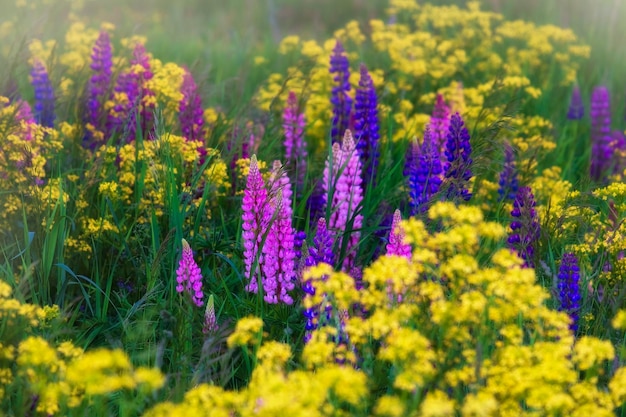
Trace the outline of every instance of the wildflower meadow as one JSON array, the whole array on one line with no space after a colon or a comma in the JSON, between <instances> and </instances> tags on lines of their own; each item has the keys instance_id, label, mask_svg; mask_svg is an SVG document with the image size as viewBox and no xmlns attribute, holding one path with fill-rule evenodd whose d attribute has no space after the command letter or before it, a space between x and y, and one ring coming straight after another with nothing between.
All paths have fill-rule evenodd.
<instances>
[{"instance_id":1,"label":"wildflower meadow","mask_svg":"<svg viewBox=\"0 0 626 417\"><path fill-rule=\"evenodd\" d=\"M390 416L626 416L626 281L626 50L622 44L626 5L617 0L442 1L402 0L281 0L184 1L0 0L0 416Z\"/></svg>"}]
</instances>

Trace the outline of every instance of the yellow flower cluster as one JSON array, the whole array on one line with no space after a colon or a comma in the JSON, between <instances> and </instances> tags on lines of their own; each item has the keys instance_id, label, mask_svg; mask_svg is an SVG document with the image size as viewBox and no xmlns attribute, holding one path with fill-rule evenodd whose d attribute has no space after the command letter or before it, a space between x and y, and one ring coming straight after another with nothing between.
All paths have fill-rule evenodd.
<instances>
[{"instance_id":1,"label":"yellow flower cluster","mask_svg":"<svg viewBox=\"0 0 626 417\"><path fill-rule=\"evenodd\" d=\"M298 60L285 74L273 73L256 96L258 106L267 111L284 105L288 92L292 90L306 99L307 135L313 139L313 143L322 143L328 131L331 118L330 98L333 81L328 66L336 38L343 43L352 66L350 80L352 96L359 79L355 66L364 50L377 58L371 62L385 63L383 68L368 66L376 87L381 93L399 97L393 108L382 107L382 117L392 116L396 124L393 140L409 140L416 135L420 136L429 118L436 93L441 93L454 111L459 111L470 125L477 123L476 128L480 130L497 120L507 103L488 100L496 91L509 98L522 91L521 99L525 102L538 98L551 81L544 75L549 72L563 85L572 85L581 61L589 56L590 48L579 43L572 31L549 25L541 26L521 21L507 22L501 14L480 10L478 2L469 2L467 7L423 5L414 0L393 1L388 11L394 17L390 23L379 20L371 20L366 36L356 22L351 22L336 32L334 38L321 43L311 40L305 41L294 35L284 38L279 47L279 53L294 55ZM383 80L383 73L394 75ZM484 111L489 101L489 112Z\"/></svg>"},{"instance_id":2,"label":"yellow flower cluster","mask_svg":"<svg viewBox=\"0 0 626 417\"><path fill-rule=\"evenodd\" d=\"M384 255L363 271L364 289L356 291L351 277L324 264L308 269L304 278L315 281L316 294L305 301L307 309L316 306L325 312L327 304L340 311L346 311L345 332L349 346L342 348L335 342L339 329L331 323L314 330L302 353L302 369L287 372L286 365L292 356L289 346L271 340L261 344L256 353L257 365L248 386L235 392L227 392L217 387L202 385L189 392L180 404L161 403L145 414L151 417L213 414L218 415L333 415L349 409L353 415L364 413L363 404L371 407L370 415L387 416L576 415L609 415L626 400L626 373L622 367L605 376L604 369L616 356L611 342L588 336L576 340L569 329L569 315L549 309L546 304L549 294L538 284L533 270L521 267L523 261L509 250L496 248L506 233L503 227L485 220L480 209L445 203L435 203L428 216L440 226L432 233L422 221L413 218L403 223L407 242L414 246L411 259ZM262 324L259 318L245 318L240 321L229 341L230 346L258 346ZM615 320L615 327L626 327L623 311ZM352 309L355 304L368 312L365 317ZM360 359L358 370L349 365Z\"/></svg>"},{"instance_id":3,"label":"yellow flower cluster","mask_svg":"<svg viewBox=\"0 0 626 417\"><path fill-rule=\"evenodd\" d=\"M101 349L85 352L68 341L62 342L56 346L41 337L29 335L37 328L45 325L60 314L57 306L41 308L31 304L25 304L11 297L11 289L7 283L0 281L0 322L2 326L0 333L0 402L7 400L16 389L34 396L38 399L33 405L35 412L47 415L67 415L68 410L86 404L96 396L105 395L123 390L139 390L146 394L160 388L165 382L159 371L151 368L133 368L127 355L120 350Z\"/></svg>"}]
</instances>

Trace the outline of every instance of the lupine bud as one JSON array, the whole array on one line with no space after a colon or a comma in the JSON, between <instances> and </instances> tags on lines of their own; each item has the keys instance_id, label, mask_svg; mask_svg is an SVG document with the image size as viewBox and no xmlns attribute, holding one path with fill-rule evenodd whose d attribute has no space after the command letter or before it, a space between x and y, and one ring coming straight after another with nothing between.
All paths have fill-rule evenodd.
<instances>
[{"instance_id":1,"label":"lupine bud","mask_svg":"<svg viewBox=\"0 0 626 417\"><path fill-rule=\"evenodd\" d=\"M205 310L203 329L202 330L203 334L209 334L217 332L219 328L217 321L214 304L214 297L212 293L209 297Z\"/></svg>"}]
</instances>

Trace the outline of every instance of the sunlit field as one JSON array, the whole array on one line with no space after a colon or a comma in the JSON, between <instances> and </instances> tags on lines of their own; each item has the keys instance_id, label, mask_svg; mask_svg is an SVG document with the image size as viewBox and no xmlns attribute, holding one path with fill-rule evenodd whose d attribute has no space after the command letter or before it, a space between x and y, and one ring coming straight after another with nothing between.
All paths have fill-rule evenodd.
<instances>
[{"instance_id":1,"label":"sunlit field","mask_svg":"<svg viewBox=\"0 0 626 417\"><path fill-rule=\"evenodd\" d=\"M154 1L0 0L0 416L389 416L626 416L626 49L623 45L626 5L619 1L547 0L519 1L311 0Z\"/></svg>"}]
</instances>

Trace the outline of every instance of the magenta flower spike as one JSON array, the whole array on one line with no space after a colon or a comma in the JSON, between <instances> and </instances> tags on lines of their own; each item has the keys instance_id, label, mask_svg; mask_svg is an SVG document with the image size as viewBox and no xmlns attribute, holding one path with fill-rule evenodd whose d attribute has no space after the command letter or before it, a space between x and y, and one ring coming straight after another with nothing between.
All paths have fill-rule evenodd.
<instances>
[{"instance_id":1,"label":"magenta flower spike","mask_svg":"<svg viewBox=\"0 0 626 417\"><path fill-rule=\"evenodd\" d=\"M201 307L203 303L204 294L202 290L202 275L199 267L193 257L193 252L190 246L186 240L182 238L182 255L179 262L179 266L176 272L177 276L177 282L176 291L180 293L185 292L189 293L195 305Z\"/></svg>"},{"instance_id":2,"label":"magenta flower spike","mask_svg":"<svg viewBox=\"0 0 626 417\"><path fill-rule=\"evenodd\" d=\"M256 294L258 291L258 281L260 277L261 270L260 265L262 260L258 258L260 254L260 248L263 238L263 233L266 229L272 217L272 212L267 210L268 202L267 191L265 187L265 183L259 170L256 155L252 155L250 163L249 173L242 201L243 221L242 228L244 251L245 277L249 280L245 290Z\"/></svg>"},{"instance_id":3,"label":"magenta flower spike","mask_svg":"<svg viewBox=\"0 0 626 417\"><path fill-rule=\"evenodd\" d=\"M351 131L346 129L341 148L338 143L333 144L332 157L327 158L323 179L325 206L330 209L330 215L328 219L328 229L339 236L340 248L344 246L344 240L348 239L346 246L346 256L342 270L349 272L353 268L360 236L359 230L362 226L363 218L357 211L363 199L362 182L362 169L360 160ZM331 200L327 201L330 196Z\"/></svg>"},{"instance_id":4,"label":"magenta flower spike","mask_svg":"<svg viewBox=\"0 0 626 417\"><path fill-rule=\"evenodd\" d=\"M400 212L397 208L394 213L391 231L389 238L389 241L386 247L387 255L391 255L402 256L410 260L412 255L411 246L404 242L405 233L400 223L402 221Z\"/></svg>"}]
</instances>

